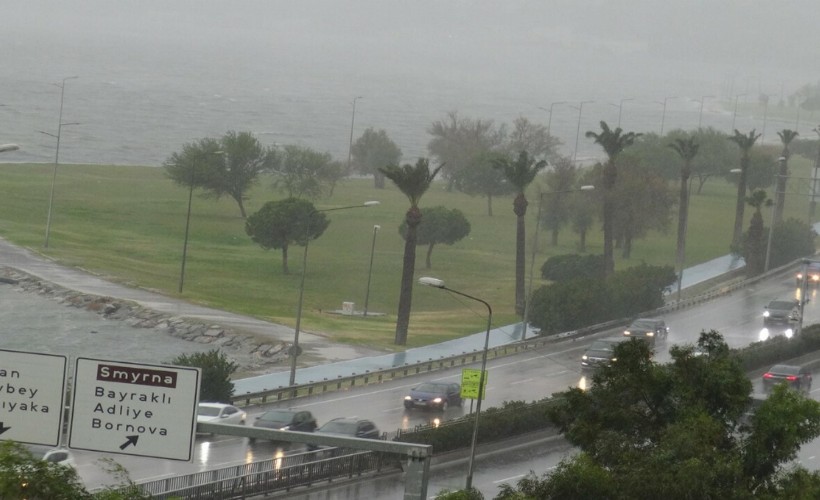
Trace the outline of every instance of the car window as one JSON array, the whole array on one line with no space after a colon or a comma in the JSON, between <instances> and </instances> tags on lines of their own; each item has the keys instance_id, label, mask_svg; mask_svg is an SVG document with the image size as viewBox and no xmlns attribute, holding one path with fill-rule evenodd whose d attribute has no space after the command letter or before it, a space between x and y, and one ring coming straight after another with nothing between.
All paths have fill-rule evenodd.
<instances>
[{"instance_id":1,"label":"car window","mask_svg":"<svg viewBox=\"0 0 820 500\"><path fill-rule=\"evenodd\" d=\"M277 410L271 410L262 414L259 418L259 420L284 424L290 423L293 419L293 413L289 411Z\"/></svg>"},{"instance_id":2,"label":"car window","mask_svg":"<svg viewBox=\"0 0 820 500\"><path fill-rule=\"evenodd\" d=\"M353 422L338 420L331 420L320 427L319 431L324 432L342 434L346 434L351 435L355 433L356 429L356 424Z\"/></svg>"},{"instance_id":3,"label":"car window","mask_svg":"<svg viewBox=\"0 0 820 500\"><path fill-rule=\"evenodd\" d=\"M230 415L235 414L238 410L237 408L230 406L225 408L223 413L226 415Z\"/></svg>"},{"instance_id":4,"label":"car window","mask_svg":"<svg viewBox=\"0 0 820 500\"><path fill-rule=\"evenodd\" d=\"M205 416L218 416L220 410L218 407L208 406L199 406L197 412L198 415Z\"/></svg>"},{"instance_id":5,"label":"car window","mask_svg":"<svg viewBox=\"0 0 820 500\"><path fill-rule=\"evenodd\" d=\"M420 392L424 392L431 393L442 392L446 389L440 384L434 383L424 383L420 385L414 390Z\"/></svg>"}]
</instances>

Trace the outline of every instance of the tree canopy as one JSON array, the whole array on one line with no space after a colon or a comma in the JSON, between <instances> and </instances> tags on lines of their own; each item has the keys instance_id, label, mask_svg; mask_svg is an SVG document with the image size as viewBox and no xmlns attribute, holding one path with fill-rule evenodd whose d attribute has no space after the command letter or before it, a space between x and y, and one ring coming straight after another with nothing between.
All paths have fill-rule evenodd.
<instances>
[{"instance_id":1,"label":"tree canopy","mask_svg":"<svg viewBox=\"0 0 820 500\"><path fill-rule=\"evenodd\" d=\"M340 163L334 162L330 153L322 153L307 147L295 145L286 145L279 165L274 170L274 187L282 191L290 198L305 198L314 200L330 193L332 188L344 172L340 167Z\"/></svg>"},{"instance_id":2,"label":"tree canopy","mask_svg":"<svg viewBox=\"0 0 820 500\"><path fill-rule=\"evenodd\" d=\"M234 385L230 378L239 366L227 358L224 354L217 349L213 349L205 353L183 354L173 359L170 364L175 365L200 368L202 373L200 387L199 401L210 402L231 403L234 390Z\"/></svg>"},{"instance_id":3,"label":"tree canopy","mask_svg":"<svg viewBox=\"0 0 820 500\"><path fill-rule=\"evenodd\" d=\"M425 262L427 269L431 269L431 257L435 244L441 244L452 245L469 235L471 228L470 224L463 212L458 209L450 209L444 206L421 208L421 222L417 229L417 239L416 244L420 246L424 245L428 247ZM407 224L404 220L398 229L402 238L406 239Z\"/></svg>"},{"instance_id":4,"label":"tree canopy","mask_svg":"<svg viewBox=\"0 0 820 500\"><path fill-rule=\"evenodd\" d=\"M402 156L402 151L389 137L385 130L381 129L377 131L371 127L366 129L361 136L352 145L351 154L353 163L352 167L362 175L374 175L374 184L376 188L381 189L385 187L385 176L379 169L388 165L398 164Z\"/></svg>"}]
</instances>

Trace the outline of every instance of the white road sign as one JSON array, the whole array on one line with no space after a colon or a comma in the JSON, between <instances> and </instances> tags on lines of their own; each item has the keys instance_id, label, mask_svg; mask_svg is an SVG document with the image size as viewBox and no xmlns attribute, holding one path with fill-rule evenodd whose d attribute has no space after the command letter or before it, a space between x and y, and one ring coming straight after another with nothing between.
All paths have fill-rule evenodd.
<instances>
[{"instance_id":1,"label":"white road sign","mask_svg":"<svg viewBox=\"0 0 820 500\"><path fill-rule=\"evenodd\" d=\"M192 461L200 380L200 370L196 368L162 365L154 365L83 358L77 358L75 371L69 447L86 450L187 461Z\"/></svg>"},{"instance_id":2,"label":"white road sign","mask_svg":"<svg viewBox=\"0 0 820 500\"><path fill-rule=\"evenodd\" d=\"M66 390L65 386L67 362L67 356L7 350L0 350L0 440L12 440L24 443L37 444L55 447L59 445L62 428Z\"/></svg>"}]
</instances>

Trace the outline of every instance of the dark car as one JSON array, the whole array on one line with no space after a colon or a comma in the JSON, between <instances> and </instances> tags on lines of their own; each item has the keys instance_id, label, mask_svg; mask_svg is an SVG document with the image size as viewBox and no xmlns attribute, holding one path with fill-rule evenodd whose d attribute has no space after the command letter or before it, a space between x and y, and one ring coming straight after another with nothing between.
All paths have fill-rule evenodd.
<instances>
[{"instance_id":1,"label":"dark car","mask_svg":"<svg viewBox=\"0 0 820 500\"><path fill-rule=\"evenodd\" d=\"M581 365L582 369L589 369L601 366L608 365L617 359L614 356L614 348L621 340L611 340L603 339L594 341L587 349L581 358Z\"/></svg>"},{"instance_id":2,"label":"dark car","mask_svg":"<svg viewBox=\"0 0 820 500\"><path fill-rule=\"evenodd\" d=\"M314 432L317 427L316 421L311 412L303 410L279 409L267 411L257 417L252 426L261 428L307 432Z\"/></svg>"},{"instance_id":3,"label":"dark car","mask_svg":"<svg viewBox=\"0 0 820 500\"><path fill-rule=\"evenodd\" d=\"M449 405L462 406L461 389L459 383L437 382L426 382L410 390L410 394L404 397L404 408L411 409L416 407L436 409L442 411L446 410Z\"/></svg>"},{"instance_id":4,"label":"dark car","mask_svg":"<svg viewBox=\"0 0 820 500\"><path fill-rule=\"evenodd\" d=\"M776 385L780 383L785 383L792 389L805 392L807 394L811 391L812 377L811 371L809 368L796 365L774 365L762 376L764 392L768 393Z\"/></svg>"},{"instance_id":5,"label":"dark car","mask_svg":"<svg viewBox=\"0 0 820 500\"><path fill-rule=\"evenodd\" d=\"M333 435L372 439L377 439L381 436L379 430L373 422L365 419L349 418L336 418L327 422L314 432Z\"/></svg>"},{"instance_id":6,"label":"dark car","mask_svg":"<svg viewBox=\"0 0 820 500\"><path fill-rule=\"evenodd\" d=\"M795 300L772 300L765 308L763 315L763 320L764 326L777 325L788 325L792 322L798 321L800 316L799 307L799 301Z\"/></svg>"},{"instance_id":7,"label":"dark car","mask_svg":"<svg viewBox=\"0 0 820 500\"><path fill-rule=\"evenodd\" d=\"M669 330L663 319L653 318L640 318L633 321L623 332L624 337L637 338L648 341L650 345L654 345L657 339L663 340L667 338Z\"/></svg>"},{"instance_id":8,"label":"dark car","mask_svg":"<svg viewBox=\"0 0 820 500\"><path fill-rule=\"evenodd\" d=\"M811 261L807 264L806 271L806 283L811 286L820 284L820 262L816 261ZM803 265L796 275L796 286L801 288L803 280Z\"/></svg>"}]
</instances>

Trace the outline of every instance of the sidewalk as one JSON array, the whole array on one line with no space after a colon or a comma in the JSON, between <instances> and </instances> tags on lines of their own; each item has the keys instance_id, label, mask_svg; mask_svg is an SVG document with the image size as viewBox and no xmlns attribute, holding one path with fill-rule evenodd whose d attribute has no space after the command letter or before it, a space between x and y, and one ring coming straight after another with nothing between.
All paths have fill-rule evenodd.
<instances>
[{"instance_id":1,"label":"sidewalk","mask_svg":"<svg viewBox=\"0 0 820 500\"><path fill-rule=\"evenodd\" d=\"M294 332L292 328L245 316L188 303L183 299L109 282L81 270L63 267L48 259L22 248L15 246L0 237L0 266L8 266L65 288L84 293L133 301L147 308L166 314L191 318L250 333L279 342L292 342ZM483 349L486 331L434 345L409 349L401 353L385 354L365 348L334 343L321 336L300 331L300 344L304 350L302 360L309 360L313 366L297 369L296 383L305 383L326 379L331 380L356 373L379 370ZM686 269L683 274L682 288L689 287L744 265L742 259L734 259L728 255ZM287 386L289 382L289 371L281 371L234 381L236 392L240 394ZM491 329L489 346L494 347L522 340L523 330L521 323Z\"/></svg>"}]
</instances>

